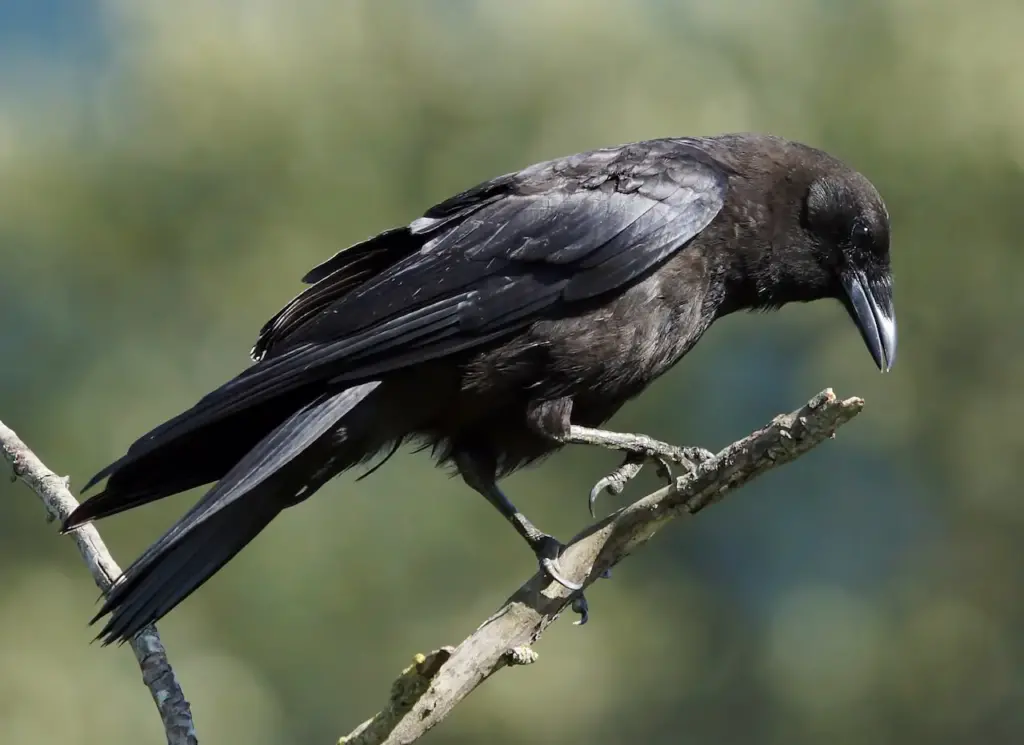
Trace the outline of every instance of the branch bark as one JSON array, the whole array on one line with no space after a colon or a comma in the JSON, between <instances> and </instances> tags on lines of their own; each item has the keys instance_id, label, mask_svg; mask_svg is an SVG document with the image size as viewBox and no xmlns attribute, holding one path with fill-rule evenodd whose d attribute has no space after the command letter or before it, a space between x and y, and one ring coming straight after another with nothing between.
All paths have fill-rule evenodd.
<instances>
[{"instance_id":1,"label":"branch bark","mask_svg":"<svg viewBox=\"0 0 1024 745\"><path fill-rule=\"evenodd\" d=\"M155 626L150 625L137 634L130 643L142 673L143 680L150 691L163 723L168 745L199 745L189 704L174 674ZM42 501L48 513L48 521L63 521L79 504L68 489L68 480L58 476L44 465L15 432L0 422L0 448L13 469L15 477L25 482ZM70 533L98 587L106 593L122 571L110 554L95 527L86 524Z\"/></svg>"},{"instance_id":2,"label":"branch bark","mask_svg":"<svg viewBox=\"0 0 1024 745\"><path fill-rule=\"evenodd\" d=\"M567 577L583 581L584 588L647 541L668 521L684 515L693 515L768 470L786 464L835 435L835 430L861 412L864 402L858 398L840 400L828 388L799 409L772 422L726 448L692 472L590 526L572 540L558 562ZM536 655L530 647L576 596L538 572L508 599L502 607L457 647L445 647L427 655L417 655L394 684L386 708L339 741L345 745L409 745L443 720L458 703L501 668L534 663ZM155 626L149 626L132 639L131 645L165 727L168 745L198 745L190 707L176 679ZM67 479L55 476L10 429L0 422L0 448L16 474L42 499L51 521L64 520L78 505L68 489ZM121 573L94 526L88 524L70 533L98 586L105 593Z\"/></svg>"},{"instance_id":3,"label":"branch bark","mask_svg":"<svg viewBox=\"0 0 1024 745\"><path fill-rule=\"evenodd\" d=\"M790 462L833 436L836 429L862 411L862 398L839 399L827 388L799 409L774 421L727 447L690 474L595 523L573 539L558 561L567 578L584 581L585 587L646 542L671 519L694 514L768 470ZM425 656L419 654L393 685L387 707L338 742L347 745L409 745L444 719L459 702L502 667L527 664L537 659L530 647L576 596L538 572L515 593L500 608L456 648L447 647Z\"/></svg>"}]
</instances>

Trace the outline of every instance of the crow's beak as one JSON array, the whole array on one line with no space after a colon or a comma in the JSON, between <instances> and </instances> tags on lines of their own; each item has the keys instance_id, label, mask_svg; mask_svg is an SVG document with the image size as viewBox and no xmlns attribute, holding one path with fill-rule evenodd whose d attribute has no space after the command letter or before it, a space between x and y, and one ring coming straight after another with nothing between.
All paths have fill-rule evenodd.
<instances>
[{"instance_id":1,"label":"crow's beak","mask_svg":"<svg viewBox=\"0 0 1024 745\"><path fill-rule=\"evenodd\" d=\"M884 372L889 371L894 362L897 343L897 336L893 305L892 284L890 277L870 278L862 271L850 271L843 274L842 281L847 297L844 303L858 328L877 366Z\"/></svg>"}]
</instances>

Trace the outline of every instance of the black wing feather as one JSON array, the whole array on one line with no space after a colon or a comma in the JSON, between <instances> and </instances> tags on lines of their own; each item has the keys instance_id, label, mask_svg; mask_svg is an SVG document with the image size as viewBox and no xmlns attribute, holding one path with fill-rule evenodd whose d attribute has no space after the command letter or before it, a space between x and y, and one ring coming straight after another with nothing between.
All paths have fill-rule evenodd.
<instances>
[{"instance_id":1,"label":"black wing feather","mask_svg":"<svg viewBox=\"0 0 1024 745\"><path fill-rule=\"evenodd\" d=\"M332 257L305 276L316 283L289 304L256 345L268 356L135 444L126 456L97 475L90 483L166 445L170 441L280 395L329 380L359 383L387 372L489 343L542 317L570 314L576 303L629 286L687 244L713 220L724 203L729 175L697 152L691 143L663 140L595 151L533 166L517 174L506 175L442 202L408 227L386 233Z\"/></svg>"}]
</instances>

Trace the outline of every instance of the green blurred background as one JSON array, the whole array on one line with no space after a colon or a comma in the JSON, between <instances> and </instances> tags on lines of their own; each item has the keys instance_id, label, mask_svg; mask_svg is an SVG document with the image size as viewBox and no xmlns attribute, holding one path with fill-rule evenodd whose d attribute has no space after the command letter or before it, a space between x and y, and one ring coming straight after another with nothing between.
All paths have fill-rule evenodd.
<instances>
[{"instance_id":1,"label":"green blurred background","mask_svg":"<svg viewBox=\"0 0 1024 745\"><path fill-rule=\"evenodd\" d=\"M337 249L412 218L454 191L539 160L609 144L660 136L761 129L826 148L865 172L882 190L891 211L901 351L893 374L879 375L839 305L822 303L720 322L686 361L612 421L616 427L717 449L826 386L867 398L867 409L838 438L685 524L674 525L588 593L595 618L582 630L563 619L539 643L540 664L500 674L426 738L434 743L1016 743L1024 741L1024 504L1017 476L1024 450L1024 303L1021 206L1024 201L1024 7L1019 0L787 0L769 3L750 0L432 0L0 0L0 415L55 469L80 485L141 434L243 368L257 328L300 288L300 275ZM528 551L484 501L416 455L403 454L357 487L345 476L281 519L160 626L205 743L328 744L380 708L391 681L415 653L458 642L534 570ZM130 653L89 644L96 592L69 539L59 539L26 487L0 482L0 743L128 744L161 742L159 722ZM585 524L588 486L619 462L612 454L575 449L506 482L507 490L537 523L566 538ZM103 536L125 565L190 504L193 494L103 522Z\"/></svg>"}]
</instances>

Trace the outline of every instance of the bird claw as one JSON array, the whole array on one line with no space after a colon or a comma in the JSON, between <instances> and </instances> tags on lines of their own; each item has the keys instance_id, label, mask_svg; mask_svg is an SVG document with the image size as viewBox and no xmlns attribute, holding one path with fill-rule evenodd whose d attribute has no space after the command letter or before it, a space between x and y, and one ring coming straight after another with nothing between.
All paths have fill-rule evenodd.
<instances>
[{"instance_id":1,"label":"bird claw","mask_svg":"<svg viewBox=\"0 0 1024 745\"><path fill-rule=\"evenodd\" d=\"M716 455L705 448L693 446L678 448L681 460L688 468L691 472L697 470L702 464L713 459Z\"/></svg>"},{"instance_id":2,"label":"bird claw","mask_svg":"<svg viewBox=\"0 0 1024 745\"><path fill-rule=\"evenodd\" d=\"M594 506L597 499L603 491L607 491L610 495L617 496L623 492L627 483L639 473L646 457L630 453L622 464L612 472L598 481L590 491L588 499L588 506L591 517L596 518Z\"/></svg>"},{"instance_id":3,"label":"bird claw","mask_svg":"<svg viewBox=\"0 0 1024 745\"><path fill-rule=\"evenodd\" d=\"M674 477L670 462L658 455L654 455L649 458L654 463L657 475L669 484L673 483Z\"/></svg>"},{"instance_id":4,"label":"bird claw","mask_svg":"<svg viewBox=\"0 0 1024 745\"><path fill-rule=\"evenodd\" d=\"M574 621L572 625L580 626L585 625L589 620L589 606L585 596L581 594L572 601L571 607L572 611L580 616L579 620Z\"/></svg>"},{"instance_id":5,"label":"bird claw","mask_svg":"<svg viewBox=\"0 0 1024 745\"><path fill-rule=\"evenodd\" d=\"M582 593L573 599L571 606L571 610L580 616L579 620L574 621L573 625L581 626L586 624L589 620L589 605L585 596ZM601 573L600 578L605 579L610 579L612 575L610 567Z\"/></svg>"},{"instance_id":6,"label":"bird claw","mask_svg":"<svg viewBox=\"0 0 1024 745\"><path fill-rule=\"evenodd\" d=\"M714 457L710 451L699 447L677 447L650 441L655 446L643 452L627 452L624 462L612 472L597 482L591 490L588 497L588 506L591 517L596 518L594 506L598 497L605 491L614 496L621 494L628 482L637 476L646 462L652 462L655 466L657 474L670 485L674 480L671 465L673 461L684 465L689 472L693 472L704 462Z\"/></svg>"},{"instance_id":7,"label":"bird claw","mask_svg":"<svg viewBox=\"0 0 1024 745\"><path fill-rule=\"evenodd\" d=\"M583 583L572 581L562 575L558 561L558 557L565 547L556 539L546 534L539 541L534 549L541 569L555 581L571 591L577 591L582 589Z\"/></svg>"},{"instance_id":8,"label":"bird claw","mask_svg":"<svg viewBox=\"0 0 1024 745\"><path fill-rule=\"evenodd\" d=\"M571 591L580 593L572 600L571 607L572 611L580 616L579 620L574 621L574 625L581 626L586 624L589 620L589 605L586 598L582 593L583 583L574 582L562 575L558 562L558 558L565 546L552 536L546 535L538 540L534 548L541 569L553 580ZM611 578L611 569L606 569L601 573L600 578Z\"/></svg>"}]
</instances>

